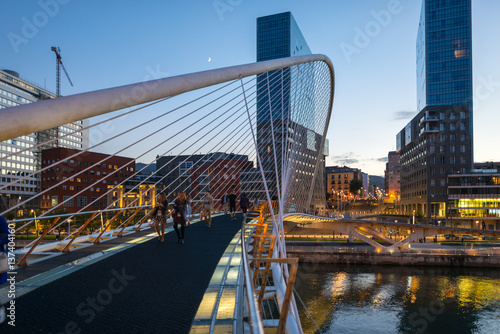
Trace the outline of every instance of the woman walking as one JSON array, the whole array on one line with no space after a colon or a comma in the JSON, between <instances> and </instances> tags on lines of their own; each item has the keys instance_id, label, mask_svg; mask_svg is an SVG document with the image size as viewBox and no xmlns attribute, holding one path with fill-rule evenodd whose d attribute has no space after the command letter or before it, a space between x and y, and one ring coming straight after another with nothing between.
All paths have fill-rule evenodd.
<instances>
[{"instance_id":1,"label":"woman walking","mask_svg":"<svg viewBox=\"0 0 500 334\"><path fill-rule=\"evenodd\" d=\"M166 214L168 206L168 202L164 193L157 194L157 197L155 207L153 214L154 220L154 226L156 231L158 235L158 239L160 242L164 242L164 237L166 218Z\"/></svg>"},{"instance_id":2,"label":"woman walking","mask_svg":"<svg viewBox=\"0 0 500 334\"><path fill-rule=\"evenodd\" d=\"M192 201L189 194L186 194L186 204L185 217L187 221L187 226L191 225L190 224L190 220L192 207Z\"/></svg>"},{"instance_id":3,"label":"woman walking","mask_svg":"<svg viewBox=\"0 0 500 334\"><path fill-rule=\"evenodd\" d=\"M183 192L179 192L177 198L174 203L173 210L173 226L176 233L178 237L178 243L184 243L184 235L186 223L186 219L185 212L186 214L187 201L186 196ZM178 224L182 225L181 226L180 233L178 228Z\"/></svg>"}]
</instances>

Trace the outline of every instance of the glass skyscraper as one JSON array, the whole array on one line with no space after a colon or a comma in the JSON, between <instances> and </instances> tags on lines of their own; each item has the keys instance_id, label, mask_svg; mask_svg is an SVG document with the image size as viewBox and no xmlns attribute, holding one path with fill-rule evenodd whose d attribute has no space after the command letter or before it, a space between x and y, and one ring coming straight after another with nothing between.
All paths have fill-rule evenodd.
<instances>
[{"instance_id":1,"label":"glass skyscraper","mask_svg":"<svg viewBox=\"0 0 500 334\"><path fill-rule=\"evenodd\" d=\"M261 75L257 77L257 144L260 158L267 172L274 170L274 159L281 161L284 155L290 157L289 151L304 152L299 158L305 160L299 162L297 157L289 158L290 167L295 164L304 167L290 178L297 181L291 185L290 193L307 196L308 189L299 189L299 185L303 187L308 183L303 180L304 175L311 176L313 172L305 170L304 166L315 166L318 157L314 152L321 142L322 134L318 134L315 110L315 73L311 64L303 64L281 70L269 71L268 75ZM257 18L257 62L311 54L311 51L294 18L290 11ZM324 190L313 192L312 203L317 207L324 207ZM274 184L269 187L273 195L276 188ZM281 162L277 167L279 176L281 175ZM271 134L271 123L276 133ZM323 179L317 178L316 183L322 183ZM283 137L288 139L288 144L284 145L285 141ZM279 177L274 182L282 182ZM323 159L321 168L325 168ZM291 144L295 145L293 150Z\"/></svg>"},{"instance_id":2,"label":"glass skyscraper","mask_svg":"<svg viewBox=\"0 0 500 334\"><path fill-rule=\"evenodd\" d=\"M401 158L401 202L403 211L422 214L428 217L445 216L449 211L447 194L448 190L448 175L465 173L472 168L473 156L472 56L471 25L471 0L423 0L416 45L417 59L417 114L397 136L397 148Z\"/></svg>"},{"instance_id":3,"label":"glass skyscraper","mask_svg":"<svg viewBox=\"0 0 500 334\"><path fill-rule=\"evenodd\" d=\"M461 105L465 104L469 106L469 111L472 115L472 81L471 0L423 0L417 40L417 70L418 112L429 105Z\"/></svg>"}]
</instances>

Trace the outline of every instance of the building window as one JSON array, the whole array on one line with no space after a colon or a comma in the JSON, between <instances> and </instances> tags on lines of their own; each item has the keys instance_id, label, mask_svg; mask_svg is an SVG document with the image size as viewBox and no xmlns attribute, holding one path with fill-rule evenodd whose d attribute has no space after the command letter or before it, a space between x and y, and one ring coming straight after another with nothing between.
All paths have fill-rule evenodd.
<instances>
[{"instance_id":1,"label":"building window","mask_svg":"<svg viewBox=\"0 0 500 334\"><path fill-rule=\"evenodd\" d=\"M79 207L83 207L87 205L87 197L85 196L78 196L77 199L77 206Z\"/></svg>"},{"instance_id":2,"label":"building window","mask_svg":"<svg viewBox=\"0 0 500 334\"><path fill-rule=\"evenodd\" d=\"M466 123L462 122L460 124L460 130L464 131L465 129L465 124Z\"/></svg>"},{"instance_id":3,"label":"building window","mask_svg":"<svg viewBox=\"0 0 500 334\"><path fill-rule=\"evenodd\" d=\"M446 179L442 178L440 180L440 184L441 186L445 186L446 184Z\"/></svg>"},{"instance_id":4,"label":"building window","mask_svg":"<svg viewBox=\"0 0 500 334\"><path fill-rule=\"evenodd\" d=\"M450 145L450 153L455 153L455 149L456 149L455 145Z\"/></svg>"},{"instance_id":5,"label":"building window","mask_svg":"<svg viewBox=\"0 0 500 334\"><path fill-rule=\"evenodd\" d=\"M456 162L455 156L450 156L450 164L455 164Z\"/></svg>"},{"instance_id":6,"label":"building window","mask_svg":"<svg viewBox=\"0 0 500 334\"><path fill-rule=\"evenodd\" d=\"M73 198L69 196L63 196L63 202L64 202L63 206L68 207L72 207L73 205Z\"/></svg>"},{"instance_id":7,"label":"building window","mask_svg":"<svg viewBox=\"0 0 500 334\"><path fill-rule=\"evenodd\" d=\"M450 123L450 130L453 131L456 129L455 124L454 123Z\"/></svg>"},{"instance_id":8,"label":"building window","mask_svg":"<svg viewBox=\"0 0 500 334\"><path fill-rule=\"evenodd\" d=\"M462 133L461 135L460 133L460 141L465 141L466 136L464 136L466 135Z\"/></svg>"},{"instance_id":9,"label":"building window","mask_svg":"<svg viewBox=\"0 0 500 334\"><path fill-rule=\"evenodd\" d=\"M460 146L460 151L461 153L465 153L466 151L466 145L462 144Z\"/></svg>"},{"instance_id":10,"label":"building window","mask_svg":"<svg viewBox=\"0 0 500 334\"><path fill-rule=\"evenodd\" d=\"M91 197L91 206L94 207L98 207L99 205L99 201L97 197Z\"/></svg>"},{"instance_id":11,"label":"building window","mask_svg":"<svg viewBox=\"0 0 500 334\"><path fill-rule=\"evenodd\" d=\"M450 142L455 142L456 140L456 135L454 134L450 134Z\"/></svg>"},{"instance_id":12,"label":"building window","mask_svg":"<svg viewBox=\"0 0 500 334\"><path fill-rule=\"evenodd\" d=\"M440 112L439 114L439 118L440 120L444 120L445 119L445 115L444 112Z\"/></svg>"},{"instance_id":13,"label":"building window","mask_svg":"<svg viewBox=\"0 0 500 334\"><path fill-rule=\"evenodd\" d=\"M460 112L460 119L465 119L466 117L466 113L464 112Z\"/></svg>"},{"instance_id":14,"label":"building window","mask_svg":"<svg viewBox=\"0 0 500 334\"><path fill-rule=\"evenodd\" d=\"M440 173L441 175L445 175L446 173L446 168L444 167L440 167Z\"/></svg>"},{"instance_id":15,"label":"building window","mask_svg":"<svg viewBox=\"0 0 500 334\"><path fill-rule=\"evenodd\" d=\"M440 124L439 127L440 127L440 131L444 131L445 129L445 125L444 124Z\"/></svg>"}]
</instances>

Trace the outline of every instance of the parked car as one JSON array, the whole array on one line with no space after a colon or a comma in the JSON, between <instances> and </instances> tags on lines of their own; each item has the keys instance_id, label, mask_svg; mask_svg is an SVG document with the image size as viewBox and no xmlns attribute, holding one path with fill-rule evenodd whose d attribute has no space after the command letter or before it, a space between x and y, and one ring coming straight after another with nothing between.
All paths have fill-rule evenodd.
<instances>
[{"instance_id":1,"label":"parked car","mask_svg":"<svg viewBox=\"0 0 500 334\"><path fill-rule=\"evenodd\" d=\"M464 240L477 240L477 238L471 235L470 235L465 234L460 237Z\"/></svg>"},{"instance_id":2,"label":"parked car","mask_svg":"<svg viewBox=\"0 0 500 334\"><path fill-rule=\"evenodd\" d=\"M444 236L446 240L458 240L459 238L459 237L453 234L445 234Z\"/></svg>"}]
</instances>

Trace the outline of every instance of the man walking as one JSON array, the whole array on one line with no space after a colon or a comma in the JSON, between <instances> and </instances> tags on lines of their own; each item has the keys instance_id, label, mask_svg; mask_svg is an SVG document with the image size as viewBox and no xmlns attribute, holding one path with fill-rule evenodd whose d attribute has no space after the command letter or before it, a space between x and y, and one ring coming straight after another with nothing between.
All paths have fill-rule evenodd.
<instances>
[{"instance_id":1,"label":"man walking","mask_svg":"<svg viewBox=\"0 0 500 334\"><path fill-rule=\"evenodd\" d=\"M227 215L228 207L228 197L227 195L223 195L221 198L221 204L224 211L225 216Z\"/></svg>"},{"instance_id":2,"label":"man walking","mask_svg":"<svg viewBox=\"0 0 500 334\"><path fill-rule=\"evenodd\" d=\"M228 197L229 205L229 209L231 217L231 220L236 220L235 216L236 202L236 195L233 193L231 193Z\"/></svg>"}]
</instances>

